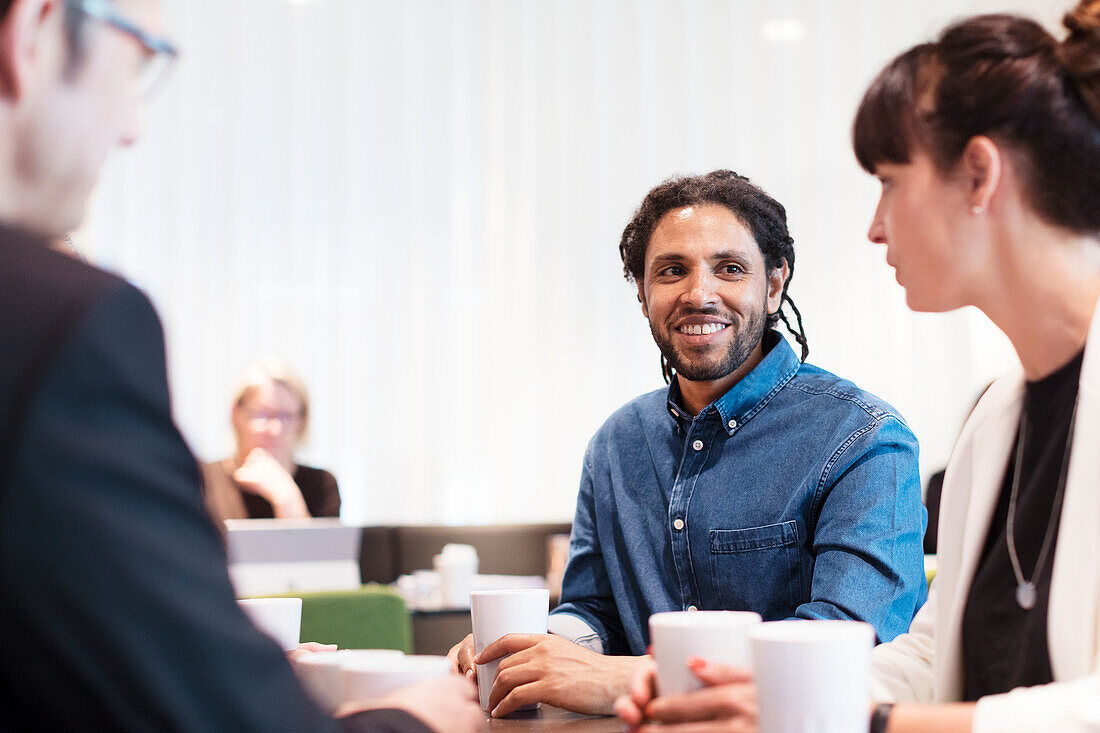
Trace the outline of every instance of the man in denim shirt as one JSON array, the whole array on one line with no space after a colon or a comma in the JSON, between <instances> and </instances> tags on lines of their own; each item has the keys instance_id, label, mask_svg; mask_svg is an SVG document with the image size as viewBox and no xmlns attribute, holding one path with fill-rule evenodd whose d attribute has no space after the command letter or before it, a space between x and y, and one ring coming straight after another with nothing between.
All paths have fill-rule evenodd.
<instances>
[{"instance_id":1,"label":"man in denim shirt","mask_svg":"<svg viewBox=\"0 0 1100 733\"><path fill-rule=\"evenodd\" d=\"M922 544L926 516L920 498L916 439L898 413L886 403L822 369L802 363L809 351L799 314L787 292L795 257L783 207L747 179L726 170L667 182L650 192L623 235L620 248L627 277L635 283L671 386L637 398L614 413L591 440L585 456L561 603L550 616L550 635L511 635L488 647L476 661L481 664L506 654L490 701L496 716L537 700L583 712L608 714L649 643L647 620L653 612L704 609L751 610L766 619L858 619L872 624L883 642L905 631L926 596ZM803 349L801 360L774 327L782 319ZM467 643L452 650L460 667L467 668L472 656ZM789 303L800 328L795 332L781 307Z\"/></svg>"}]
</instances>

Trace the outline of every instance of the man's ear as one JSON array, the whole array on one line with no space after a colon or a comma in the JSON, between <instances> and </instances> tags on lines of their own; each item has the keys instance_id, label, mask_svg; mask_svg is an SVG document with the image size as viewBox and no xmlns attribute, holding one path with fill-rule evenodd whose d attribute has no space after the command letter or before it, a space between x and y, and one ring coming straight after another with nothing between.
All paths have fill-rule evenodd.
<instances>
[{"instance_id":1,"label":"man's ear","mask_svg":"<svg viewBox=\"0 0 1100 733\"><path fill-rule=\"evenodd\" d=\"M649 316L644 291L644 282L639 280L636 283L638 290L638 298L644 317L648 320Z\"/></svg>"},{"instance_id":2,"label":"man's ear","mask_svg":"<svg viewBox=\"0 0 1100 733\"><path fill-rule=\"evenodd\" d=\"M790 269L786 259L783 259L780 267L772 269L768 271L768 283L767 312L770 314L777 313L782 305L783 299L783 288L790 273Z\"/></svg>"},{"instance_id":3,"label":"man's ear","mask_svg":"<svg viewBox=\"0 0 1100 733\"><path fill-rule=\"evenodd\" d=\"M1004 153L996 143L988 137L980 135L970 139L964 149L960 159L960 171L965 175L968 187L967 202L973 212L979 214L989 209L991 202L1001 183L1004 164Z\"/></svg>"},{"instance_id":4,"label":"man's ear","mask_svg":"<svg viewBox=\"0 0 1100 733\"><path fill-rule=\"evenodd\" d=\"M16 102L26 94L27 85L33 74L35 65L41 58L42 32L53 14L64 12L64 4L59 0L14 0L0 21L0 101Z\"/></svg>"}]
</instances>

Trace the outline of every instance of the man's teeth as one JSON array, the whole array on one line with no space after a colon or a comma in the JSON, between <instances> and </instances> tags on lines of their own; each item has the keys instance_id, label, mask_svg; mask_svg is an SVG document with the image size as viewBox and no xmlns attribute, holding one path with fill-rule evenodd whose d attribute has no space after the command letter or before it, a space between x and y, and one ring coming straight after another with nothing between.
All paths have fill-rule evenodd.
<instances>
[{"instance_id":1,"label":"man's teeth","mask_svg":"<svg viewBox=\"0 0 1100 733\"><path fill-rule=\"evenodd\" d=\"M726 328L728 324L711 323L705 324L698 324L681 326L678 330L683 334L692 335L706 335L715 333Z\"/></svg>"}]
</instances>

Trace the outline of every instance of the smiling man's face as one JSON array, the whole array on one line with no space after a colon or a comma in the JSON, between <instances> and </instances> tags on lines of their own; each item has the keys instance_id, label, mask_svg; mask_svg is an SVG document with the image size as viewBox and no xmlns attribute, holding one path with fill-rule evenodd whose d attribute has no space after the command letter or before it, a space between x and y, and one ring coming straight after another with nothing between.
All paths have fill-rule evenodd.
<instances>
[{"instance_id":1,"label":"smiling man's face","mask_svg":"<svg viewBox=\"0 0 1100 733\"><path fill-rule=\"evenodd\" d=\"M762 336L766 327L767 313L777 311L782 299L782 269L768 274L763 254L748 228L726 207L714 204L681 207L668 212L658 221L646 249L644 278L639 284L639 294L654 340L681 378L696 382L711 382L732 377L734 382L759 362Z\"/></svg>"}]
</instances>

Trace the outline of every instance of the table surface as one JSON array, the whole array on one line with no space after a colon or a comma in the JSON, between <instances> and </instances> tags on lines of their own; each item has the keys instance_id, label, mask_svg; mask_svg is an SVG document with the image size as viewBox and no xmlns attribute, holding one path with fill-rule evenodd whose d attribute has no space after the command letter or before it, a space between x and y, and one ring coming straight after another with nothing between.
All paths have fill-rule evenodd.
<instances>
[{"instance_id":1,"label":"table surface","mask_svg":"<svg viewBox=\"0 0 1100 733\"><path fill-rule=\"evenodd\" d=\"M623 724L617 717L598 717L583 715L543 705L538 711L516 713L505 718L497 719L486 718L481 731L509 730L514 731L538 730L545 731L566 729L585 733L620 733L625 729Z\"/></svg>"}]
</instances>

